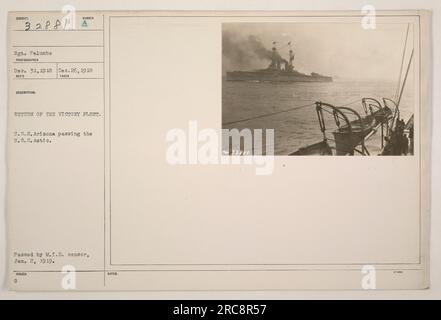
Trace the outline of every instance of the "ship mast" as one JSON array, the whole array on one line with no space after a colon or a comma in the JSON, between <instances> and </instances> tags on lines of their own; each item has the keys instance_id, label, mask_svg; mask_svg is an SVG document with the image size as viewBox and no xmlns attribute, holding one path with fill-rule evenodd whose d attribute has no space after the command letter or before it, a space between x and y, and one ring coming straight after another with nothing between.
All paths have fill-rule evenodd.
<instances>
[{"instance_id":1,"label":"ship mast","mask_svg":"<svg viewBox=\"0 0 441 320\"><path fill-rule=\"evenodd\" d=\"M271 63L269 67L269 69L278 70L280 70L280 55L278 54L275 41L273 41L273 44L271 58Z\"/></svg>"}]
</instances>

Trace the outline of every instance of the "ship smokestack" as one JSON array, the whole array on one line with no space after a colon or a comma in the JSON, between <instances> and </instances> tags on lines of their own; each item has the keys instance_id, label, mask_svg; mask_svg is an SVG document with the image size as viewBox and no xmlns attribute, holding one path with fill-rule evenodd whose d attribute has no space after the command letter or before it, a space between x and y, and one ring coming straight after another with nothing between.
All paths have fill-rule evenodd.
<instances>
[{"instance_id":1,"label":"ship smokestack","mask_svg":"<svg viewBox=\"0 0 441 320\"><path fill-rule=\"evenodd\" d=\"M273 42L273 44L271 56L271 63L269 67L271 69L277 70L281 70L282 63L284 63L283 59L282 58L278 52L276 47L275 46L276 42Z\"/></svg>"},{"instance_id":2,"label":"ship smokestack","mask_svg":"<svg viewBox=\"0 0 441 320\"><path fill-rule=\"evenodd\" d=\"M289 71L290 71L294 70L294 66L293 64L295 56L295 55L292 49L290 49L289 52L289 58L288 67L287 67Z\"/></svg>"}]
</instances>

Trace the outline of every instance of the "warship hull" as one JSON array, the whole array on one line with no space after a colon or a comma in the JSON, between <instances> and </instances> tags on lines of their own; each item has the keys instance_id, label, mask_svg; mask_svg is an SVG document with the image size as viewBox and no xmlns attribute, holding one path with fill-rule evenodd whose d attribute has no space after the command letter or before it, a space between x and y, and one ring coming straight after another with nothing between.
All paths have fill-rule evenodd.
<instances>
[{"instance_id":1,"label":"warship hull","mask_svg":"<svg viewBox=\"0 0 441 320\"><path fill-rule=\"evenodd\" d=\"M332 77L315 74L313 75L309 75L296 72L283 72L251 71L232 71L226 73L226 81L244 81L267 82L331 82L333 81Z\"/></svg>"}]
</instances>

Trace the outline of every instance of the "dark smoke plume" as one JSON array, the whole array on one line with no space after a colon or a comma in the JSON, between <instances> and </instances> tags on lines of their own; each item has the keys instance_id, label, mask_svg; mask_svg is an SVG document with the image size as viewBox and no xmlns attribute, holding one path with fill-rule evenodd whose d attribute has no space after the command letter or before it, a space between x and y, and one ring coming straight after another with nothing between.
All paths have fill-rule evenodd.
<instances>
[{"instance_id":1,"label":"dark smoke plume","mask_svg":"<svg viewBox=\"0 0 441 320\"><path fill-rule=\"evenodd\" d=\"M270 49L266 48L259 38L253 35L246 37L236 34L236 33L224 30L222 36L223 67L223 71L244 70L250 70L262 68L266 68L271 60L272 53Z\"/></svg>"}]
</instances>

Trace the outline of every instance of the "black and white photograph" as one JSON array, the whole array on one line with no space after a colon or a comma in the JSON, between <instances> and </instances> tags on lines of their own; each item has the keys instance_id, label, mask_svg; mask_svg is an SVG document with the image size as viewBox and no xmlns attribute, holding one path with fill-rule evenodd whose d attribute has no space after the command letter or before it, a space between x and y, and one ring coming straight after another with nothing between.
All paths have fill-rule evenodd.
<instances>
[{"instance_id":1,"label":"black and white photograph","mask_svg":"<svg viewBox=\"0 0 441 320\"><path fill-rule=\"evenodd\" d=\"M375 156L380 155L409 156L414 154L414 139L415 77L414 27L405 23L379 23L374 26L366 26L361 23L280 23L224 23L222 27L222 129L248 130L265 129L274 129L274 142L272 146L267 140L263 145L271 147L275 155L342 155ZM270 154L263 146L260 151L254 146L253 154ZM231 139L224 135L224 153L235 154L231 147L225 151L225 139ZM245 150L242 142L240 154L252 151Z\"/></svg>"}]
</instances>

